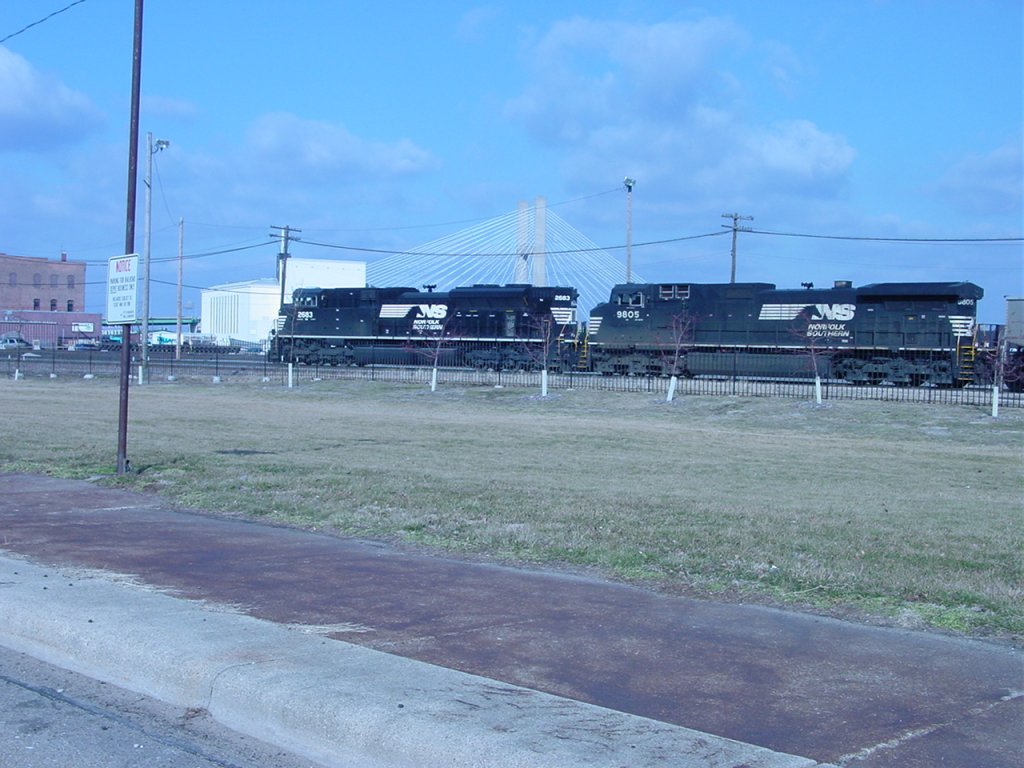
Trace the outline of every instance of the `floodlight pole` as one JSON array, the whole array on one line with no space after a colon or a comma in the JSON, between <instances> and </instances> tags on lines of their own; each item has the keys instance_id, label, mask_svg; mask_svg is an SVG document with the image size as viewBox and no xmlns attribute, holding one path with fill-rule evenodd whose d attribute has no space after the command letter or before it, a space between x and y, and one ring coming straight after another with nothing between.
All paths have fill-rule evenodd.
<instances>
[{"instance_id":1,"label":"floodlight pole","mask_svg":"<svg viewBox=\"0 0 1024 768\"><path fill-rule=\"evenodd\" d=\"M133 254L135 241L135 218L137 178L138 132L142 51L143 0L135 0L131 105L126 215L125 254ZM130 350L132 323L122 324L117 456L117 475L126 474L130 466L127 456L127 436L128 402L131 356Z\"/></svg>"},{"instance_id":2,"label":"floodlight pole","mask_svg":"<svg viewBox=\"0 0 1024 768\"><path fill-rule=\"evenodd\" d=\"M140 382L149 383L149 349L150 281L151 260L150 255L151 236L152 160L154 154L169 146L169 142L165 140L157 140L154 146L152 131L147 133L147 164L145 180L144 239L143 270L142 323L140 337L142 360L143 376Z\"/></svg>"},{"instance_id":3,"label":"floodlight pole","mask_svg":"<svg viewBox=\"0 0 1024 768\"><path fill-rule=\"evenodd\" d=\"M630 177L624 178L624 184L627 191L627 227L626 250L626 283L632 283L632 196L633 188L636 182Z\"/></svg>"}]
</instances>

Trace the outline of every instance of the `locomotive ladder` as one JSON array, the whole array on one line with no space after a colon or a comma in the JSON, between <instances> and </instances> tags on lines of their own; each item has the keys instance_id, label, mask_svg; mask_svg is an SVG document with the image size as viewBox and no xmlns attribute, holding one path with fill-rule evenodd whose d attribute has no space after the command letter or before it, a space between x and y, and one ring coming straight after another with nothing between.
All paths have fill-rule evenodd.
<instances>
[{"instance_id":1,"label":"locomotive ladder","mask_svg":"<svg viewBox=\"0 0 1024 768\"><path fill-rule=\"evenodd\" d=\"M977 340L977 325L971 336L957 337L957 353L958 367L957 380L963 382L968 383L974 380Z\"/></svg>"},{"instance_id":2,"label":"locomotive ladder","mask_svg":"<svg viewBox=\"0 0 1024 768\"><path fill-rule=\"evenodd\" d=\"M577 360L577 369L583 371L587 370L589 366L589 333L584 333L583 338L581 343Z\"/></svg>"}]
</instances>

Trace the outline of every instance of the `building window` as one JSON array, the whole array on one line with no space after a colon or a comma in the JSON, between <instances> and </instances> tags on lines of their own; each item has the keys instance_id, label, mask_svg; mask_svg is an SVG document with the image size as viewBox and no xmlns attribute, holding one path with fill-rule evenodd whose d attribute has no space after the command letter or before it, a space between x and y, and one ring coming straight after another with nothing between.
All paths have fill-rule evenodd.
<instances>
[{"instance_id":1,"label":"building window","mask_svg":"<svg viewBox=\"0 0 1024 768\"><path fill-rule=\"evenodd\" d=\"M57 300L55 299L51 299L50 302L50 311L57 311Z\"/></svg>"},{"instance_id":2,"label":"building window","mask_svg":"<svg viewBox=\"0 0 1024 768\"><path fill-rule=\"evenodd\" d=\"M33 302L33 310L39 310L40 308L40 299L34 297Z\"/></svg>"},{"instance_id":3,"label":"building window","mask_svg":"<svg viewBox=\"0 0 1024 768\"><path fill-rule=\"evenodd\" d=\"M42 287L42 275L36 272L33 276L33 285L36 287Z\"/></svg>"},{"instance_id":4,"label":"building window","mask_svg":"<svg viewBox=\"0 0 1024 768\"><path fill-rule=\"evenodd\" d=\"M68 300L67 303L67 311L70 312L74 312L74 301L72 300Z\"/></svg>"},{"instance_id":5,"label":"building window","mask_svg":"<svg viewBox=\"0 0 1024 768\"><path fill-rule=\"evenodd\" d=\"M55 274L50 274L50 287L54 289L58 287L59 281L59 277Z\"/></svg>"},{"instance_id":6,"label":"building window","mask_svg":"<svg viewBox=\"0 0 1024 768\"><path fill-rule=\"evenodd\" d=\"M17 272L9 272L9 286L16 286L18 281L17 280Z\"/></svg>"},{"instance_id":7,"label":"building window","mask_svg":"<svg viewBox=\"0 0 1024 768\"><path fill-rule=\"evenodd\" d=\"M67 281L66 279L68 289L75 289L75 275L67 275Z\"/></svg>"}]
</instances>

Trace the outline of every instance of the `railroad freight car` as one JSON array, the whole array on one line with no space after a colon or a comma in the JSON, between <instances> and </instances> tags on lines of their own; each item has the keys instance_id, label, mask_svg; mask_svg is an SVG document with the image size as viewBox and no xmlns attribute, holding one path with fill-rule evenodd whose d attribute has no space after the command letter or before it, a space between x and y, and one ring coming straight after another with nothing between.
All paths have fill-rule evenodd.
<instances>
[{"instance_id":1,"label":"railroad freight car","mask_svg":"<svg viewBox=\"0 0 1024 768\"><path fill-rule=\"evenodd\" d=\"M734 375L758 377L822 376L862 384L961 386L975 380L975 310L984 290L970 282L878 283L855 287L848 281L838 281L830 288L780 289L770 283L690 284L686 283L622 284L613 287L609 301L598 305L590 314L585 344L586 368L605 375Z\"/></svg>"},{"instance_id":2,"label":"railroad freight car","mask_svg":"<svg viewBox=\"0 0 1024 768\"><path fill-rule=\"evenodd\" d=\"M558 370L575 364L577 290L569 287L542 287L523 284L475 285L443 291L407 287L299 289L293 292L291 304L283 307L271 343L271 356L277 360L307 364L346 365L437 365L520 370Z\"/></svg>"}]
</instances>

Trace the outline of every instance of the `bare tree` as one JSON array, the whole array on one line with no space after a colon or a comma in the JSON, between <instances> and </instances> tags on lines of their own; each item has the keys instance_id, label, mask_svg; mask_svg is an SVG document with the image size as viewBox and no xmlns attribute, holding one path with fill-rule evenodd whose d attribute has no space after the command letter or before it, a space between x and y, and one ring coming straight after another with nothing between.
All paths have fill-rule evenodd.
<instances>
[{"instance_id":1,"label":"bare tree","mask_svg":"<svg viewBox=\"0 0 1024 768\"><path fill-rule=\"evenodd\" d=\"M438 370L443 351L452 347L454 343L455 325L452 315L448 314L439 324L418 330L418 336L410 336L409 343L407 348L425 360L432 370L430 387L431 392L435 392L437 387Z\"/></svg>"},{"instance_id":2,"label":"bare tree","mask_svg":"<svg viewBox=\"0 0 1024 768\"><path fill-rule=\"evenodd\" d=\"M548 374L550 369L555 368L561 369L564 360L561 354L562 327L558 324L551 312L531 316L527 324L528 332L531 338L526 340L519 346L519 350L531 369L539 370L541 374L541 397L546 397L548 393ZM531 340L537 338L537 343Z\"/></svg>"},{"instance_id":3,"label":"bare tree","mask_svg":"<svg viewBox=\"0 0 1024 768\"><path fill-rule=\"evenodd\" d=\"M815 401L818 406L822 404L821 368L828 352L827 337L815 331L815 325L821 325L805 309L798 317L799 322L791 332L801 343L801 351L809 362L809 367L814 377L814 383Z\"/></svg>"},{"instance_id":4,"label":"bare tree","mask_svg":"<svg viewBox=\"0 0 1024 768\"><path fill-rule=\"evenodd\" d=\"M685 311L673 315L666 336L666 343L660 347L663 362L669 373L670 379L666 401L671 402L674 398L678 383L678 376L687 372L686 357L693 346L695 333L696 319L691 313Z\"/></svg>"},{"instance_id":5,"label":"bare tree","mask_svg":"<svg viewBox=\"0 0 1024 768\"><path fill-rule=\"evenodd\" d=\"M992 390L991 413L993 418L998 417L1000 391L1004 388L1012 392L1024 392L1024 347L1012 343L1007 339L1002 339L998 344L984 350L976 363L984 361L984 367L975 371L984 370L979 382L989 384Z\"/></svg>"}]
</instances>

